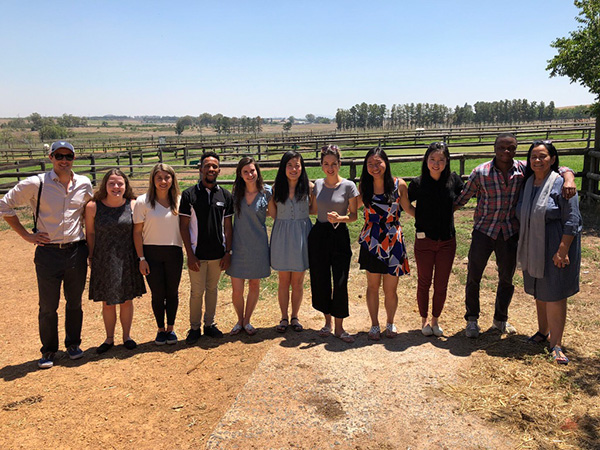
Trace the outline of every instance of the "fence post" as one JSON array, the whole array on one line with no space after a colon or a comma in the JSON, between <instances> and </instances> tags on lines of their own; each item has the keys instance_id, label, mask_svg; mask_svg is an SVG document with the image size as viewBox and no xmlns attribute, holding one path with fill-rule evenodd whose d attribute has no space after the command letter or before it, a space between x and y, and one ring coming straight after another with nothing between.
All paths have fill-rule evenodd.
<instances>
[{"instance_id":1,"label":"fence post","mask_svg":"<svg viewBox=\"0 0 600 450\"><path fill-rule=\"evenodd\" d=\"M356 165L354 160L351 160L350 163L350 172L349 176L350 180L354 181L356 178Z\"/></svg>"},{"instance_id":2,"label":"fence post","mask_svg":"<svg viewBox=\"0 0 600 450\"><path fill-rule=\"evenodd\" d=\"M465 156L463 155L461 155L459 160L460 164L460 166L459 173L461 177L465 174Z\"/></svg>"},{"instance_id":3,"label":"fence post","mask_svg":"<svg viewBox=\"0 0 600 450\"><path fill-rule=\"evenodd\" d=\"M184 146L184 165L187 166L188 164L188 148L187 146L188 145Z\"/></svg>"},{"instance_id":4,"label":"fence post","mask_svg":"<svg viewBox=\"0 0 600 450\"><path fill-rule=\"evenodd\" d=\"M128 153L129 167L130 165L129 176L132 177L133 177L133 162L132 147L129 147Z\"/></svg>"},{"instance_id":5,"label":"fence post","mask_svg":"<svg viewBox=\"0 0 600 450\"><path fill-rule=\"evenodd\" d=\"M96 168L95 164L96 164L95 160L95 156L92 154L90 157L91 170L92 180L92 184L95 188L97 182L96 173Z\"/></svg>"},{"instance_id":6,"label":"fence post","mask_svg":"<svg viewBox=\"0 0 600 450\"><path fill-rule=\"evenodd\" d=\"M17 165L16 169L17 175L20 171L18 166L20 162L19 161L15 161L16 166ZM20 181L21 181L21 178L18 174L17 176L17 180Z\"/></svg>"},{"instance_id":7,"label":"fence post","mask_svg":"<svg viewBox=\"0 0 600 450\"><path fill-rule=\"evenodd\" d=\"M258 161L261 161L261 147L260 143L258 144L257 145L257 155Z\"/></svg>"},{"instance_id":8,"label":"fence post","mask_svg":"<svg viewBox=\"0 0 600 450\"><path fill-rule=\"evenodd\" d=\"M159 162L162 163L163 161L163 153L162 148L159 148L158 151Z\"/></svg>"}]
</instances>

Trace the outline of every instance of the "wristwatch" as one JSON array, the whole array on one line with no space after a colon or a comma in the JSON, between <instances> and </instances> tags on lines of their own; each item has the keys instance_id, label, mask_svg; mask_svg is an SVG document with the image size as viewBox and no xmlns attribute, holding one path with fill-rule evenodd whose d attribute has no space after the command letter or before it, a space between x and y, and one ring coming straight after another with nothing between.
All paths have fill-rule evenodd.
<instances>
[{"instance_id":1,"label":"wristwatch","mask_svg":"<svg viewBox=\"0 0 600 450\"><path fill-rule=\"evenodd\" d=\"M147 259L143 256L141 257L138 258L138 259L141 263L141 261L145 261Z\"/></svg>"}]
</instances>

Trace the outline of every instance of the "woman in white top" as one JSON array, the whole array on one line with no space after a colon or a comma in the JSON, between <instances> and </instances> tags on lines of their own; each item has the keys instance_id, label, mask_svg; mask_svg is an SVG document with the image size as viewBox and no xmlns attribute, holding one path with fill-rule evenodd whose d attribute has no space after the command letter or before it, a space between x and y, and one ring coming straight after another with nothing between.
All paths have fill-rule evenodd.
<instances>
[{"instance_id":1,"label":"woman in white top","mask_svg":"<svg viewBox=\"0 0 600 450\"><path fill-rule=\"evenodd\" d=\"M139 271L146 276L152 295L152 306L158 328L155 345L177 344L177 337L173 330L178 306L178 290L181 277L183 261L182 242L179 229L178 210L180 192L175 172L168 164L159 163L151 170L148 192L137 199L134 211L134 241L139 263Z\"/></svg>"}]
</instances>

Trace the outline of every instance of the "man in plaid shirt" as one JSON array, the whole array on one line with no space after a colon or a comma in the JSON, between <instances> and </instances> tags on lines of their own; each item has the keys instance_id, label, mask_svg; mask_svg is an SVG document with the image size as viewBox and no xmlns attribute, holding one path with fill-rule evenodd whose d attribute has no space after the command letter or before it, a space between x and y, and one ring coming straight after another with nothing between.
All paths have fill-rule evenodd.
<instances>
[{"instance_id":1,"label":"man in plaid shirt","mask_svg":"<svg viewBox=\"0 0 600 450\"><path fill-rule=\"evenodd\" d=\"M513 277L516 267L516 259L518 240L519 223L516 217L516 207L523 184L526 162L514 160L518 142L513 134L503 133L497 136L494 144L495 158L476 167L472 172L460 196L456 199L455 204L457 209L465 205L472 196L477 195L477 204L474 215L474 226L468 258L468 271L465 296L466 313L464 317L467 321L466 330L467 337L474 338L478 337L480 332L478 321L480 310L480 282L491 253L495 252L499 281L496 294L495 309L492 327L504 333L516 333L515 329L508 321L508 309L514 292ZM573 172L567 168L561 168L561 174L565 179L563 194L567 199L576 194Z\"/></svg>"}]
</instances>

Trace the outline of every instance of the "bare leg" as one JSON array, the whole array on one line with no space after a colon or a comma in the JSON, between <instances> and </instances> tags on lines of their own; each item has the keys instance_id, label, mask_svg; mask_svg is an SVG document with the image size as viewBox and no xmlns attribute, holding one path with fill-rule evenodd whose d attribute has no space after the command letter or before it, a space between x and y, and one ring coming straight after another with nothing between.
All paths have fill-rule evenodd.
<instances>
[{"instance_id":1,"label":"bare leg","mask_svg":"<svg viewBox=\"0 0 600 450\"><path fill-rule=\"evenodd\" d=\"M249 279L248 282L248 292L246 305L245 312L243 319L243 324L244 326L250 323L251 316L257 304L259 298L260 286L260 279Z\"/></svg>"},{"instance_id":2,"label":"bare leg","mask_svg":"<svg viewBox=\"0 0 600 450\"><path fill-rule=\"evenodd\" d=\"M114 342L114 336L117 318L116 307L115 305L107 305L105 301L102 304L102 314L105 328L106 332L106 338L105 343L110 344Z\"/></svg>"},{"instance_id":3,"label":"bare leg","mask_svg":"<svg viewBox=\"0 0 600 450\"><path fill-rule=\"evenodd\" d=\"M130 339L130 335L133 317L134 309L133 301L129 300L120 305L120 322L122 327L123 337L123 343Z\"/></svg>"},{"instance_id":4,"label":"bare leg","mask_svg":"<svg viewBox=\"0 0 600 450\"><path fill-rule=\"evenodd\" d=\"M335 335L338 336L342 335L344 332L345 331L343 327L343 318L335 318Z\"/></svg>"},{"instance_id":5,"label":"bare leg","mask_svg":"<svg viewBox=\"0 0 600 450\"><path fill-rule=\"evenodd\" d=\"M559 301L546 303L547 320L548 322L550 334L550 347L561 346L562 344L562 338L566 321L567 305L567 298Z\"/></svg>"},{"instance_id":6,"label":"bare leg","mask_svg":"<svg viewBox=\"0 0 600 450\"><path fill-rule=\"evenodd\" d=\"M546 335L549 331L547 315L547 311L546 307L547 303L536 299L536 308L538 324L538 330L541 334Z\"/></svg>"},{"instance_id":7,"label":"bare leg","mask_svg":"<svg viewBox=\"0 0 600 450\"><path fill-rule=\"evenodd\" d=\"M292 272L285 272L282 271L278 272L279 276L278 297L279 304L281 312L281 320L288 320L289 293L292 277Z\"/></svg>"},{"instance_id":8,"label":"bare leg","mask_svg":"<svg viewBox=\"0 0 600 450\"><path fill-rule=\"evenodd\" d=\"M367 305L371 321L371 326L378 326L379 324L378 316L379 306L379 289L381 282L382 274L372 273L366 270L367 282L367 291L366 295L367 299Z\"/></svg>"},{"instance_id":9,"label":"bare leg","mask_svg":"<svg viewBox=\"0 0 600 450\"><path fill-rule=\"evenodd\" d=\"M332 321L332 316L329 314L324 314L325 323L324 327L331 329ZM337 323L337 319L336 320L336 324L338 324ZM337 326L338 325L336 325L336 330L337 328Z\"/></svg>"},{"instance_id":10,"label":"bare leg","mask_svg":"<svg viewBox=\"0 0 600 450\"><path fill-rule=\"evenodd\" d=\"M244 279L237 278L231 277L232 289L232 302L238 318L237 324L241 326L243 325L244 317L244 296L243 298L244 290Z\"/></svg>"},{"instance_id":11,"label":"bare leg","mask_svg":"<svg viewBox=\"0 0 600 450\"><path fill-rule=\"evenodd\" d=\"M305 272L291 272L291 279L292 293L291 297L292 303L292 317L297 319L299 312L300 308L303 297L303 285L305 274Z\"/></svg>"},{"instance_id":12,"label":"bare leg","mask_svg":"<svg viewBox=\"0 0 600 450\"><path fill-rule=\"evenodd\" d=\"M399 277L388 274L383 275L383 287L385 299L385 306L387 318L387 323L393 324L398 304L397 285L398 285Z\"/></svg>"}]
</instances>

